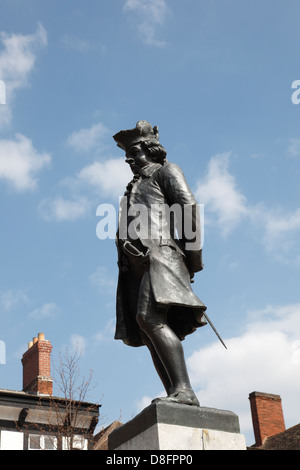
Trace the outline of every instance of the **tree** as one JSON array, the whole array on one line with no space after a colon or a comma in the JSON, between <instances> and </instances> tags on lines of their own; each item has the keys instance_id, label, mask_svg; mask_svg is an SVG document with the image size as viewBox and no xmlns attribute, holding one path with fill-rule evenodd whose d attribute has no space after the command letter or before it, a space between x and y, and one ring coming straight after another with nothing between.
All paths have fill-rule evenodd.
<instances>
[{"instance_id":1,"label":"tree","mask_svg":"<svg viewBox=\"0 0 300 470\"><path fill-rule=\"evenodd\" d=\"M88 395L95 386L93 383L93 371L90 369L88 377L81 376L80 372L79 363L81 356L77 349L71 355L67 347L64 356L60 355L59 365L56 369L57 376L56 383L64 404L64 410L62 414L61 406L57 406L55 399L50 398L56 413L57 421L59 432L64 442L64 447L70 450L78 447L78 429L90 429L94 430L98 421L91 420L90 412L95 410L95 405L86 401Z\"/></svg>"},{"instance_id":2,"label":"tree","mask_svg":"<svg viewBox=\"0 0 300 470\"><path fill-rule=\"evenodd\" d=\"M59 362L57 366L54 365L56 373L54 380L59 396L50 395L46 396L40 396L35 405L25 411L22 420L17 423L18 430L25 430L28 441L28 448L34 449L69 450L81 450L90 448L93 443L93 434L99 418L99 408L101 405L87 401L87 396L95 386L93 384L93 372L91 369L87 378L81 375L79 365L81 354L78 353L78 349L70 353L67 347L65 353L59 355Z\"/></svg>"}]
</instances>

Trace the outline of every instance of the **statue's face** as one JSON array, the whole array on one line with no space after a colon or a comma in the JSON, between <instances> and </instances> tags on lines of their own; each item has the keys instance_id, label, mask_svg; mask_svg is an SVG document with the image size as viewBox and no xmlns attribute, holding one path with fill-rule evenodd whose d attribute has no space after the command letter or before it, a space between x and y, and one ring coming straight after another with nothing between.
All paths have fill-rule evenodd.
<instances>
[{"instance_id":1,"label":"statue's face","mask_svg":"<svg viewBox=\"0 0 300 470\"><path fill-rule=\"evenodd\" d=\"M148 158L148 157L145 150L144 151L141 145L142 144L137 144L133 146L126 152L126 158L125 162L129 164L131 169L134 174L139 173L140 169L153 162Z\"/></svg>"}]
</instances>

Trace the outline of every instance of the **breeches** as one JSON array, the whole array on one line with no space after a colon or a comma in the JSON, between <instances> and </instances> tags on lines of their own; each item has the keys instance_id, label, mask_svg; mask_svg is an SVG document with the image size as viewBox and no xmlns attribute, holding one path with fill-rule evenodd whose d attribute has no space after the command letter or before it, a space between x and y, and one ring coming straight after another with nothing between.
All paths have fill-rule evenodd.
<instances>
[{"instance_id":1,"label":"breeches","mask_svg":"<svg viewBox=\"0 0 300 470\"><path fill-rule=\"evenodd\" d=\"M128 289L127 292L128 296L131 300L130 310L132 315L135 314L135 318L141 330L146 334L157 329L161 328L167 324L167 315L169 307L167 306L158 306L154 298L151 285L149 272L148 269L144 274L141 281L137 282L131 278L127 285Z\"/></svg>"}]
</instances>

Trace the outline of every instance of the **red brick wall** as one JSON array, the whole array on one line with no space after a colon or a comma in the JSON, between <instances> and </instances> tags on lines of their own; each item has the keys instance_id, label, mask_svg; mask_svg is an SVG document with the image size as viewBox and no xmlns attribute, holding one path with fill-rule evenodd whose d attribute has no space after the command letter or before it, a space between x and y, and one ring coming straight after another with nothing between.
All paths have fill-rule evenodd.
<instances>
[{"instance_id":1,"label":"red brick wall","mask_svg":"<svg viewBox=\"0 0 300 470\"><path fill-rule=\"evenodd\" d=\"M276 395L258 392L254 392L249 395L254 433L257 447L261 446L265 438L279 433L285 430L285 426L280 395Z\"/></svg>"},{"instance_id":2,"label":"red brick wall","mask_svg":"<svg viewBox=\"0 0 300 470\"><path fill-rule=\"evenodd\" d=\"M51 362L51 354L52 346L49 340L42 339L38 339L24 354L22 358L23 370L23 390L30 393L48 394L52 394Z\"/></svg>"}]
</instances>

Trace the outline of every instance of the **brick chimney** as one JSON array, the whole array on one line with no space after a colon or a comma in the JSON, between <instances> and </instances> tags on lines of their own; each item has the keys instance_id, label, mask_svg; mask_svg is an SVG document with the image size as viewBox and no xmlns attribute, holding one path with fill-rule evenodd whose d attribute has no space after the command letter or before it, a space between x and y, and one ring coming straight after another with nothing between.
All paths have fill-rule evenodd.
<instances>
[{"instance_id":1,"label":"brick chimney","mask_svg":"<svg viewBox=\"0 0 300 470\"><path fill-rule=\"evenodd\" d=\"M51 365L50 356L52 348L51 342L45 339L44 333L39 333L38 336L28 343L28 348L22 357L23 371L23 391L34 394L41 395L52 395L53 391L53 381L51 375Z\"/></svg>"},{"instance_id":2,"label":"brick chimney","mask_svg":"<svg viewBox=\"0 0 300 470\"><path fill-rule=\"evenodd\" d=\"M250 393L249 397L251 410L254 433L256 442L254 446L260 447L266 438L279 433L285 430L285 425L282 407L281 399L280 395L276 395L265 393L255 391L255 392Z\"/></svg>"}]
</instances>

